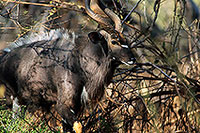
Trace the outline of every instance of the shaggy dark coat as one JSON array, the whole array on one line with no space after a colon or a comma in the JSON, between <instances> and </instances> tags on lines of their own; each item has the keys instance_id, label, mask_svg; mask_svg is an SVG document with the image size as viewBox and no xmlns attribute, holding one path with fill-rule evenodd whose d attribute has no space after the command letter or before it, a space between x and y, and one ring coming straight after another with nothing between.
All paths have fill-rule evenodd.
<instances>
[{"instance_id":1,"label":"shaggy dark coat","mask_svg":"<svg viewBox=\"0 0 200 133\"><path fill-rule=\"evenodd\" d=\"M12 104L11 96L18 98L20 104L28 105L29 109L33 110L40 107L48 111L52 105L56 105L56 109L64 120L66 129L71 127L77 116L88 103L94 103L102 98L104 91L104 86L107 86L111 80L115 69L119 64L121 60L128 61L134 58L130 50L130 49L117 46L110 47L104 37L99 32L93 32L86 36L77 36L72 32L61 30L52 30L52 31L39 34L34 34L28 37L20 39L20 40L12 45L16 45L17 48L10 48L8 53L1 57L0 64L0 82L6 85L6 97L8 106Z\"/></svg>"}]
</instances>

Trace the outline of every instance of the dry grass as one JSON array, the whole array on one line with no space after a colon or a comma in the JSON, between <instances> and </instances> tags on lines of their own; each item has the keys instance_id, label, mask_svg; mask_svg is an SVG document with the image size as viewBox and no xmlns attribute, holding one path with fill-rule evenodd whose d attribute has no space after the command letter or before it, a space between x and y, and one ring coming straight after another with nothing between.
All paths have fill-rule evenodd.
<instances>
[{"instance_id":1,"label":"dry grass","mask_svg":"<svg viewBox=\"0 0 200 133\"><path fill-rule=\"evenodd\" d=\"M137 21L141 20L141 24L128 26L128 30L125 35L132 43L133 50L137 58L137 63L131 66L122 66L118 68L114 77L113 82L106 90L104 98L94 108L86 110L79 118L86 132L162 132L200 132L200 89L200 81L199 77L200 72L199 59L199 30L196 26L200 20L195 20L192 25L188 25L184 17L180 2L175 1L164 0L160 3L153 3L156 1L149 1L145 3L140 3L136 10L138 13L133 13L131 17ZM1 40L0 44L7 42L11 42L28 32L33 31L33 25L40 23L46 28L56 27L57 25L53 24L49 26L44 22L51 22L50 20L61 18L67 14L72 13L68 10L56 9L44 9L41 11L48 11L50 15L46 17L43 21L39 21L43 14L39 13L38 18L33 16L31 21L24 21L31 17L24 11L30 11L21 6L20 15L26 17L16 20L0 17L0 25L3 26L0 30L0 36ZM54 111L49 115L45 115L38 111L34 119L28 114L28 120L19 117L18 120L21 124L17 123L12 125L24 125L31 127L30 131L38 132L38 130L45 132L50 132L60 126L60 118ZM78 13L78 17L59 20L60 27L64 26L69 27L68 22L72 21L78 23L74 30L80 32L87 31L91 29L90 25L94 24L94 22L90 22L88 18ZM7 110L1 110L1 116L6 119L0 120L0 129L4 129L4 131L10 131L9 127L13 124L8 121L12 121L12 117L5 115L11 112ZM152 25L156 23L163 31L153 39L149 34L152 29ZM124 5L128 11L135 5L134 1L130 0ZM1 1L1 6L6 7L7 3ZM199 0L194 1L200 5ZM157 13L153 8L157 7ZM142 30L143 25L146 29ZM54 121L57 116L57 122ZM16 7L12 9L15 11ZM6 20L10 21L8 24ZM141 18L137 15L140 14Z\"/></svg>"}]
</instances>

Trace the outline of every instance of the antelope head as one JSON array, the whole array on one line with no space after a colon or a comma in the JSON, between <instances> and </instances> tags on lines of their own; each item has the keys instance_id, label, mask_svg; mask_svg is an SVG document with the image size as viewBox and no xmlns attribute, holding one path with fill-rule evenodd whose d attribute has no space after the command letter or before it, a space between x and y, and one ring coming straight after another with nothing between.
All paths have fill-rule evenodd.
<instances>
[{"instance_id":1,"label":"antelope head","mask_svg":"<svg viewBox=\"0 0 200 133\"><path fill-rule=\"evenodd\" d=\"M101 9L101 11L98 15L98 11L96 11L97 13L90 8L90 4L91 4L90 0L85 0L85 9L87 14L93 19L103 26L103 29L99 31L99 34L103 36L106 40L108 45L108 51L111 55L113 59L124 64L129 65L133 64L135 61L135 59L131 50L130 46L127 41L122 34L123 30L120 18L112 11L106 7L98 0L92 0L92 2L93 6L97 6L92 8L97 9ZM99 37L93 37L94 38L93 41L95 41L95 38L97 39ZM103 11L104 15L104 16L100 15ZM112 26L112 21L114 24L114 26ZM106 14L107 17L105 17Z\"/></svg>"}]
</instances>

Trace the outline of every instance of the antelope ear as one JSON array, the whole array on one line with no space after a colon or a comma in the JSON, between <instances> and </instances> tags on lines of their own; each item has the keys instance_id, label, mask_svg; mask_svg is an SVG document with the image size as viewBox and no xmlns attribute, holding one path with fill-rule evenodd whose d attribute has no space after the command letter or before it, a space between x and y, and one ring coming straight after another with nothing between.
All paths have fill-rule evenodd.
<instances>
[{"instance_id":1,"label":"antelope ear","mask_svg":"<svg viewBox=\"0 0 200 133\"><path fill-rule=\"evenodd\" d=\"M99 41L100 41L102 37L101 36L98 32L90 32L88 35L89 38L91 42L95 44L99 43Z\"/></svg>"},{"instance_id":2,"label":"antelope ear","mask_svg":"<svg viewBox=\"0 0 200 133\"><path fill-rule=\"evenodd\" d=\"M108 53L108 47L107 42L104 37L104 35L103 37L100 33L96 32L90 32L88 35L88 36L92 43L101 45L101 46L103 50L107 57Z\"/></svg>"}]
</instances>

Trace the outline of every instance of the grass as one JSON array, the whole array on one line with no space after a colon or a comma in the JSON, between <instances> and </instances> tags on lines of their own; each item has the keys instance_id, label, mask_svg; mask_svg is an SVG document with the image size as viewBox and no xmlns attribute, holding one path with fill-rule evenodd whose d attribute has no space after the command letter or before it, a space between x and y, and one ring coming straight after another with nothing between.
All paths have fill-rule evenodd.
<instances>
[{"instance_id":1,"label":"grass","mask_svg":"<svg viewBox=\"0 0 200 133\"><path fill-rule=\"evenodd\" d=\"M193 45L192 48L195 48L199 42L199 31L194 29L190 32L183 18L183 24L180 23L181 18L178 12L179 6L177 9L176 16L174 12L174 1L168 0L162 0L156 24L165 31L164 37L162 37L159 41L150 39L146 36L132 30L132 32L135 34L128 39L133 40L137 43L141 41L137 47L133 48L137 56L137 62L135 65L128 67L124 67L117 69L114 80L114 83L109 86L106 91L106 95L97 106L97 107L90 111L91 113L83 114L79 119L85 127L86 131L91 132L128 132L132 131L153 132L173 132L177 131L194 132L200 132L200 115L199 92L200 81L199 74L200 74L199 63L190 61L194 59L199 60L199 54L193 58L194 54L189 54L197 50L189 51L189 45ZM41 119L38 115L36 116L27 112L24 115L15 113L9 110L5 110L2 105L0 109L0 131L5 132L52 132L44 119ZM154 12L153 8L155 0L146 1L146 5L142 2L137 9L141 16L149 17L154 17ZM135 1L129 0L131 3L129 7L131 9ZM138 19L136 13L132 14L133 19ZM194 0L199 5L200 7L200 0ZM147 12L145 16L144 13L144 7ZM192 38L189 40L189 34ZM142 21L146 21L144 17ZM180 27L180 31L176 30ZM138 55L140 51L142 54ZM27 23L24 20L23 23Z\"/></svg>"},{"instance_id":2,"label":"grass","mask_svg":"<svg viewBox=\"0 0 200 133\"><path fill-rule=\"evenodd\" d=\"M6 133L13 133L18 132L23 133L21 132L41 133L48 133L52 132L47 125L45 121L41 120L40 118L36 118L35 116L28 113L23 114L22 111L13 112L13 111L7 109L1 109L0 112L0 131ZM22 108L21 106L21 108L20 111Z\"/></svg>"}]
</instances>

